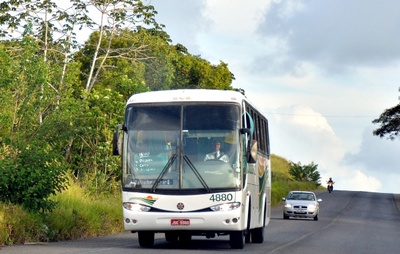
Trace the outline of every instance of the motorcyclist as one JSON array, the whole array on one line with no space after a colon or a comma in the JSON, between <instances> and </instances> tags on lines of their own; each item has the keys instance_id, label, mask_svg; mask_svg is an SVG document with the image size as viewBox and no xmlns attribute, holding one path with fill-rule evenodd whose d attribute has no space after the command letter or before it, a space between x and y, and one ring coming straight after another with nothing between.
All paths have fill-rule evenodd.
<instances>
[{"instance_id":1,"label":"motorcyclist","mask_svg":"<svg viewBox=\"0 0 400 254\"><path fill-rule=\"evenodd\" d=\"M333 182L332 177L329 177L329 180L327 182L328 186L327 184L327 189L329 192L329 193L333 191L333 187L334 181Z\"/></svg>"}]
</instances>

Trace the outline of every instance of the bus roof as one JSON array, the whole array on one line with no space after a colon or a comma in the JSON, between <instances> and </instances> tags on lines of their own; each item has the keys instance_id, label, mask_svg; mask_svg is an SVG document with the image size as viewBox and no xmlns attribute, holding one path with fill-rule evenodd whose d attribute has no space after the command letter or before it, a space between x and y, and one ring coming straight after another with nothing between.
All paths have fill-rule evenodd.
<instances>
[{"instance_id":1,"label":"bus roof","mask_svg":"<svg viewBox=\"0 0 400 254\"><path fill-rule=\"evenodd\" d=\"M222 90L200 89L178 89L176 90L168 90L154 91L135 94L128 99L127 104L138 103L144 103L167 102L187 102L192 101L205 102L209 101L232 102L241 103L242 100L247 98L239 92L230 90Z\"/></svg>"}]
</instances>

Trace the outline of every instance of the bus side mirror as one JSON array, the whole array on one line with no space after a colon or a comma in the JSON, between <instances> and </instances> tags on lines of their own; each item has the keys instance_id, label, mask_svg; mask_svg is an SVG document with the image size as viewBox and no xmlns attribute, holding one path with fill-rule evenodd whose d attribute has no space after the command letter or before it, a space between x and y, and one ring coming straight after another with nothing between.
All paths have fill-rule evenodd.
<instances>
[{"instance_id":1,"label":"bus side mirror","mask_svg":"<svg viewBox=\"0 0 400 254\"><path fill-rule=\"evenodd\" d=\"M250 140L248 145L247 158L247 162L250 163L256 163L257 158L257 154L258 148L257 141L255 140Z\"/></svg>"},{"instance_id":2,"label":"bus side mirror","mask_svg":"<svg viewBox=\"0 0 400 254\"><path fill-rule=\"evenodd\" d=\"M113 155L121 155L122 145L122 141L120 137L120 132L123 128L123 126L124 125L120 124L118 125L117 126L115 132L113 136Z\"/></svg>"},{"instance_id":3,"label":"bus side mirror","mask_svg":"<svg viewBox=\"0 0 400 254\"><path fill-rule=\"evenodd\" d=\"M250 136L251 136L251 130L248 128L241 128L239 131L241 132L239 133L243 135L246 134Z\"/></svg>"},{"instance_id":4,"label":"bus side mirror","mask_svg":"<svg viewBox=\"0 0 400 254\"><path fill-rule=\"evenodd\" d=\"M247 134L249 139L247 147L247 162L250 163L256 163L257 158L257 154L258 148L257 141L251 139L251 130L248 128L242 128L239 130L241 135Z\"/></svg>"}]
</instances>

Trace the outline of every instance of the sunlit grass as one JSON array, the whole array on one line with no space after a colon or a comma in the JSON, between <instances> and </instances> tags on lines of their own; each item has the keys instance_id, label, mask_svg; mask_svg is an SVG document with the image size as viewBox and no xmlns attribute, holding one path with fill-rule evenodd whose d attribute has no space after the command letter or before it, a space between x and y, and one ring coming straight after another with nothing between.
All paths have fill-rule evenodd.
<instances>
[{"instance_id":1,"label":"sunlit grass","mask_svg":"<svg viewBox=\"0 0 400 254\"><path fill-rule=\"evenodd\" d=\"M0 245L8 245L44 241L56 241L90 237L121 232L123 231L122 214L121 195L117 194L113 196L104 196L96 198L86 194L85 190L72 182L67 190L52 198L58 203L56 208L50 213L39 215L41 214L27 212L18 206L5 204L0 203Z\"/></svg>"},{"instance_id":2,"label":"sunlit grass","mask_svg":"<svg viewBox=\"0 0 400 254\"><path fill-rule=\"evenodd\" d=\"M38 214L30 213L22 209L21 207L13 205L7 205L0 202L0 245L10 245L18 243L29 242L37 242L43 236L41 218Z\"/></svg>"},{"instance_id":3,"label":"sunlit grass","mask_svg":"<svg viewBox=\"0 0 400 254\"><path fill-rule=\"evenodd\" d=\"M121 217L122 219L122 214L121 195L108 196L106 197L103 196L95 198L86 194L84 189L73 183L68 189L61 194L57 196L53 199L59 203L56 208L52 213L47 216L46 221L48 225L54 232L50 234L55 236L51 240L65 240L78 238L89 237L119 232L123 231Z\"/></svg>"},{"instance_id":4,"label":"sunlit grass","mask_svg":"<svg viewBox=\"0 0 400 254\"><path fill-rule=\"evenodd\" d=\"M272 181L287 181L291 179L291 175L289 173L290 166L290 162L284 158L276 155L272 155L271 158L272 179Z\"/></svg>"}]
</instances>

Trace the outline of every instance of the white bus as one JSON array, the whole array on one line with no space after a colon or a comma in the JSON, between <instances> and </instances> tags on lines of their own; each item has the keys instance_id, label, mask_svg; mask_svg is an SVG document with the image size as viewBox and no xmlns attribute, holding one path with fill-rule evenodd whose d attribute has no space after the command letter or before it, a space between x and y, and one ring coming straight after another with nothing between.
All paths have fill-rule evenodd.
<instances>
[{"instance_id":1,"label":"white bus","mask_svg":"<svg viewBox=\"0 0 400 254\"><path fill-rule=\"evenodd\" d=\"M138 240L141 247L150 247L154 245L155 233L164 233L166 241L190 241L193 236L204 236L208 238L228 234L231 248L242 249L247 242L262 243L264 239L264 227L270 222L271 190L270 147L269 140L268 121L241 93L233 91L190 89L147 92L131 96L127 102L124 123L118 126L114 136L113 153L122 157L122 189L124 228L134 233L138 232ZM213 154L215 146L221 147L222 156Z\"/></svg>"}]
</instances>

